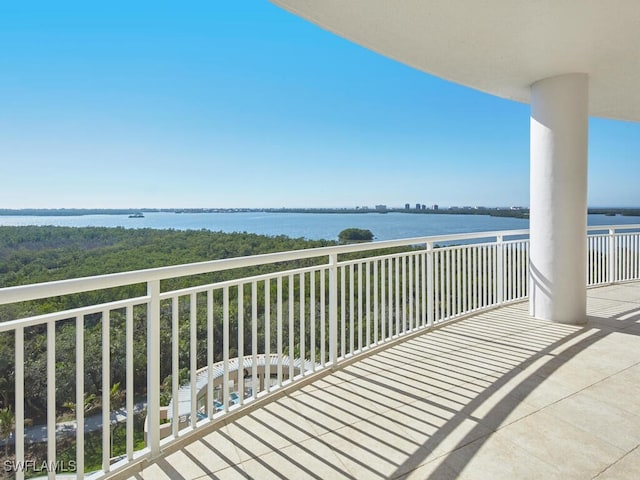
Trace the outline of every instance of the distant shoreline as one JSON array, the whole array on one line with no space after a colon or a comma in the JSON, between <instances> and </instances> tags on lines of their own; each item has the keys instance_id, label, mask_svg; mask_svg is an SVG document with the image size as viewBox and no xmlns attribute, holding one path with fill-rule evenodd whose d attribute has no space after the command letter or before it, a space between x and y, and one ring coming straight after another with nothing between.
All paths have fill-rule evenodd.
<instances>
[{"instance_id":1,"label":"distant shoreline","mask_svg":"<svg viewBox=\"0 0 640 480\"><path fill-rule=\"evenodd\" d=\"M133 215L147 213L166 213L187 214L256 212L265 213L293 213L316 214L376 214L396 213L413 214L486 215L498 217L505 217L529 219L529 208L452 207L444 209L420 208L377 208L357 207L355 208L204 208L175 208L161 209L153 208L129 209L0 209L0 216L66 216L70 217L92 215ZM587 213L611 216L619 215L624 216L640 216L640 208L589 208Z\"/></svg>"}]
</instances>

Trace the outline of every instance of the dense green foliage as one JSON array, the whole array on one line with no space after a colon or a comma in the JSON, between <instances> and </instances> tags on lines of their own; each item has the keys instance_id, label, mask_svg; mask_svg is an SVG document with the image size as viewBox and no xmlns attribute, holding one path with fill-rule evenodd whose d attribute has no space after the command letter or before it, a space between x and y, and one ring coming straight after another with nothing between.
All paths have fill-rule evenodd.
<instances>
[{"instance_id":1,"label":"dense green foliage","mask_svg":"<svg viewBox=\"0 0 640 480\"><path fill-rule=\"evenodd\" d=\"M272 237L246 233L226 233L203 230L191 231L89 227L85 228L28 226L30 227L0 227L0 287L26 284L149 268L273 252L325 246L334 243L326 241L314 241L278 236Z\"/></svg>"}]
</instances>

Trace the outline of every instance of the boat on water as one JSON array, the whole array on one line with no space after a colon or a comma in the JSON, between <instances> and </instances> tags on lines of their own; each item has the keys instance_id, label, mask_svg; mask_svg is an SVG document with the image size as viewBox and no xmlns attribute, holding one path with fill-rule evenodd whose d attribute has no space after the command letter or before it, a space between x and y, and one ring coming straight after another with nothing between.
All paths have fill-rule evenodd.
<instances>
[{"instance_id":1,"label":"boat on water","mask_svg":"<svg viewBox=\"0 0 640 480\"><path fill-rule=\"evenodd\" d=\"M136 213L129 215L129 218L144 218L144 216L143 214L139 212L140 213Z\"/></svg>"}]
</instances>

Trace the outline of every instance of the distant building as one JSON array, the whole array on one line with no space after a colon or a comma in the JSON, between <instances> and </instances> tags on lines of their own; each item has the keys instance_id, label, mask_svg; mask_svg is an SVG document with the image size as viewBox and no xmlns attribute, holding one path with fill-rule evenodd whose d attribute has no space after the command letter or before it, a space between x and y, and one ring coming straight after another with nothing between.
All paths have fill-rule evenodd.
<instances>
[{"instance_id":1,"label":"distant building","mask_svg":"<svg viewBox=\"0 0 640 480\"><path fill-rule=\"evenodd\" d=\"M408 203L405 204L405 209L408 210L410 209L410 204Z\"/></svg>"},{"instance_id":2,"label":"distant building","mask_svg":"<svg viewBox=\"0 0 640 480\"><path fill-rule=\"evenodd\" d=\"M434 204L432 208L435 212L436 211L439 209L439 205L438 204Z\"/></svg>"},{"instance_id":3,"label":"distant building","mask_svg":"<svg viewBox=\"0 0 640 480\"><path fill-rule=\"evenodd\" d=\"M375 205L375 210L378 211L386 211L387 209L387 205L381 204L379 205Z\"/></svg>"},{"instance_id":4,"label":"distant building","mask_svg":"<svg viewBox=\"0 0 640 480\"><path fill-rule=\"evenodd\" d=\"M426 210L426 205L424 204L422 204L421 207L422 210Z\"/></svg>"},{"instance_id":5,"label":"distant building","mask_svg":"<svg viewBox=\"0 0 640 480\"><path fill-rule=\"evenodd\" d=\"M420 210L421 209L421 205L420 203L416 203L416 207L415 205L416 210Z\"/></svg>"}]
</instances>

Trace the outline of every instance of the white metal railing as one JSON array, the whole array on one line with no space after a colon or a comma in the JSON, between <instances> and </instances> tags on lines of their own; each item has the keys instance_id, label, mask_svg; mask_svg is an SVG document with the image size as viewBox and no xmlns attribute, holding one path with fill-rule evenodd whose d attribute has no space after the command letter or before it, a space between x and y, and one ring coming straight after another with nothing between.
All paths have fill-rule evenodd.
<instances>
[{"instance_id":1,"label":"white metal railing","mask_svg":"<svg viewBox=\"0 0 640 480\"><path fill-rule=\"evenodd\" d=\"M24 478L24 464L34 455L41 455L34 464L60 465L61 457L72 464L80 479L86 470L96 469L89 476L99 478L124 467L140 457L156 457L163 447L240 407L321 369L336 367L341 361L402 336L474 312L527 298L528 290L529 231L521 230L418 238L285 252L0 289L0 306L98 291L109 295L110 289L146 285L146 292L58 312L9 319L0 323L0 335L13 335L13 353L15 430L9 441L18 480ZM640 226L589 227L588 286L640 279ZM47 445L34 454L32 443L25 445L25 435L34 429L24 422L34 414L27 411L30 384L25 384L31 369L46 369L46 411L34 413L45 420L45 434L35 441ZM189 383L191 390L188 426L180 425L177 396L181 386ZM71 438L56 422L64 402L76 403ZM124 401L116 416L111 405L115 379L124 367ZM70 380L63 366L73 364L74 398L57 398L57 382ZM140 404L146 408L146 446L137 450L135 440L142 433L134 418ZM73 362L67 361L55 342L71 332L74 336ZM86 417L84 407L89 390L99 391L100 414ZM172 425L166 438L161 438L161 408L172 399ZM204 406L199 405L196 374L209 366ZM180 289L160 288L169 280L188 276L196 282L204 275L206 280ZM125 432L119 459L113 459L114 429L123 423ZM99 436L100 467L87 465L89 446ZM252 358L251 371L242 371L235 358ZM44 367L33 359L38 355L36 343L46 349ZM257 355L273 359L257 371ZM146 352L134 350L142 333ZM222 375L214 379L213 364L222 365ZM247 267L271 268L267 271L246 273ZM226 278L210 280L206 275L223 272ZM221 392L219 409L214 404L217 392ZM55 478L55 469L49 467L48 478ZM242 385L236 398L235 385ZM101 354L95 356L97 341Z\"/></svg>"}]
</instances>

